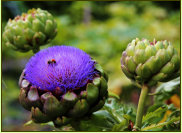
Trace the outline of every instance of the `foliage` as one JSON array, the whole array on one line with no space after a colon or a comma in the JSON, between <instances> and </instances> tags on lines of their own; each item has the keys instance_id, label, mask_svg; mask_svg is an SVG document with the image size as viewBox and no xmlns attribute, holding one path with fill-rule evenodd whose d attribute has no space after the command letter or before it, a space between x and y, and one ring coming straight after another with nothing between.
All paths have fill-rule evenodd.
<instances>
[{"instance_id":1,"label":"foliage","mask_svg":"<svg viewBox=\"0 0 182 133\"><path fill-rule=\"evenodd\" d=\"M180 77L177 78L168 82L162 84L158 87L157 88L155 92L156 93L155 98L154 96L155 101L159 103L159 102L163 102L165 100L169 99L172 95L177 94L179 95L180 93Z\"/></svg>"},{"instance_id":2,"label":"foliage","mask_svg":"<svg viewBox=\"0 0 182 133\"><path fill-rule=\"evenodd\" d=\"M74 120L71 125L78 131L119 131L128 130L129 122L130 121L134 122L135 121L135 117L136 111L131 105L126 105L122 103L118 100L114 98L108 98L107 101L104 106L101 110L94 113L90 116L83 119L78 120L78 118L75 122Z\"/></svg>"},{"instance_id":3,"label":"foliage","mask_svg":"<svg viewBox=\"0 0 182 133\"><path fill-rule=\"evenodd\" d=\"M19 88L17 84L21 72L28 60L33 54L32 52L23 53L11 50L2 43L2 125L2 131L72 131L78 128L83 131L131 131L131 125L135 123L137 97L140 89L134 85L125 77L120 68L120 59L122 51L126 48L127 44L134 38L147 38L150 40L154 38L157 40L164 40L166 39L172 42L173 46L180 52L180 12L179 7L176 8L179 3L175 4L164 2L161 4L157 2L145 2L147 1L135 2L128 1L122 2L76 2L35 2L11 1L5 2L2 2L2 30L4 30L5 25L9 18L12 18L16 15L26 11L31 8L35 8L39 7L49 11L55 18L58 25L58 34L54 40L49 44L40 48L43 49L53 45L69 45L80 48L89 54L98 61L109 74L109 90L119 90L122 92L118 94L121 98L120 100L116 93L111 96L118 99L109 99L107 104L100 111L96 112L91 116L80 121L81 122L76 121L70 125L57 129L53 127L53 123L49 123L42 125L38 125L34 123L29 123L23 127L24 123L30 120L30 114L23 109L20 105L17 98L19 94ZM146 111L143 121L142 131L179 131L180 124L179 119L180 111L173 101L174 106L170 105L166 105L166 100L170 100L171 96L177 95L179 98L180 90L180 78L175 80L159 86L153 94L154 96L154 105L151 106L151 99L147 99L147 105L151 107ZM91 11L90 16L90 21L85 24L84 17L84 9L85 5L88 5Z\"/></svg>"},{"instance_id":4,"label":"foliage","mask_svg":"<svg viewBox=\"0 0 182 133\"><path fill-rule=\"evenodd\" d=\"M177 105L173 102L179 102L177 101L172 101L173 104L169 104L169 105L164 104L164 101L169 99L172 95L179 94L180 82L180 77L166 83L164 83L159 86L154 93L155 97L154 96L155 103L153 106L149 107L147 113L143 118L143 125L142 130L145 131L174 131L174 128L177 132L180 128L180 111L178 105L176 106Z\"/></svg>"},{"instance_id":5,"label":"foliage","mask_svg":"<svg viewBox=\"0 0 182 133\"><path fill-rule=\"evenodd\" d=\"M159 105L153 105L153 106L149 108L147 113L143 118L143 126L141 130L144 131L172 131L176 130L176 131L180 129L180 111L177 109L171 104L172 105L166 106L168 105L163 105L162 108L160 104L160 107L156 107ZM164 114L165 116L167 112L172 111L174 112L170 114L166 120L163 120Z\"/></svg>"}]
</instances>

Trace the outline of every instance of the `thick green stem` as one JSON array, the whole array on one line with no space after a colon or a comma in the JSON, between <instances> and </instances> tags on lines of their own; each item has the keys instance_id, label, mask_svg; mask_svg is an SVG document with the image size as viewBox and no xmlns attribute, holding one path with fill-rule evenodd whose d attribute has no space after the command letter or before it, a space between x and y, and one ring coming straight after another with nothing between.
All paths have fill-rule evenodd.
<instances>
[{"instance_id":1,"label":"thick green stem","mask_svg":"<svg viewBox=\"0 0 182 133\"><path fill-rule=\"evenodd\" d=\"M137 130L141 128L142 124L142 118L143 116L145 103L148 92L148 86L144 85L143 84L142 88L139 100L137 111L136 122L134 123L136 123L134 128L137 129Z\"/></svg>"}]
</instances>

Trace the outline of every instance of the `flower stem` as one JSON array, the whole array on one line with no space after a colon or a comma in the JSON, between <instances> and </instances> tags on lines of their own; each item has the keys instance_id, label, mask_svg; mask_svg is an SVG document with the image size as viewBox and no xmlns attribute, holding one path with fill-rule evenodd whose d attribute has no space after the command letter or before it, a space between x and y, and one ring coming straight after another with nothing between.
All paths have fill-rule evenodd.
<instances>
[{"instance_id":1,"label":"flower stem","mask_svg":"<svg viewBox=\"0 0 182 133\"><path fill-rule=\"evenodd\" d=\"M134 123L136 123L134 128L137 130L141 128L142 124L142 120L143 116L145 103L148 92L148 86L144 85L142 87L140 96L137 110L136 122Z\"/></svg>"}]
</instances>

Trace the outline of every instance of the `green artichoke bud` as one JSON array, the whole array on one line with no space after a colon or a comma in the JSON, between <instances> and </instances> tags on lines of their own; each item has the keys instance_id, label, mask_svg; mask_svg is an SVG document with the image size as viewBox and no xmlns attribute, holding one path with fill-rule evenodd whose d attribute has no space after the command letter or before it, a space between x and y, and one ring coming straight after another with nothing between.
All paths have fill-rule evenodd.
<instances>
[{"instance_id":1,"label":"green artichoke bud","mask_svg":"<svg viewBox=\"0 0 182 133\"><path fill-rule=\"evenodd\" d=\"M39 9L32 9L27 12L28 13L24 13L20 16L16 16L13 20L10 19L5 27L3 35L3 39L6 45L14 49L14 50L18 50L24 52L26 52L30 50L37 51L38 51L40 46L48 43L56 36L57 32L57 26L56 22L53 17L50 13L44 10L42 10L38 8Z\"/></svg>"},{"instance_id":2,"label":"green artichoke bud","mask_svg":"<svg viewBox=\"0 0 182 133\"><path fill-rule=\"evenodd\" d=\"M32 112L32 120L37 123L44 123L50 121L54 122L55 127L59 127L65 125L69 123L73 120L84 117L90 115L94 112L102 108L105 103L106 98L108 97L107 84L108 77L100 65L90 58L87 54L80 50L69 46L56 46L43 50L42 50L34 55L27 64L24 70L20 76L19 85L21 89L19 97L19 101L24 108Z\"/></svg>"},{"instance_id":3,"label":"green artichoke bud","mask_svg":"<svg viewBox=\"0 0 182 133\"><path fill-rule=\"evenodd\" d=\"M140 40L138 38L129 43L126 49L122 54L121 61L121 66L122 70L127 77L137 82L142 85L145 84L152 86L159 82L165 82L170 80L178 76L179 76L180 60L179 56L177 52L174 48L171 43L165 40L166 41L156 41L150 42L146 39Z\"/></svg>"}]
</instances>

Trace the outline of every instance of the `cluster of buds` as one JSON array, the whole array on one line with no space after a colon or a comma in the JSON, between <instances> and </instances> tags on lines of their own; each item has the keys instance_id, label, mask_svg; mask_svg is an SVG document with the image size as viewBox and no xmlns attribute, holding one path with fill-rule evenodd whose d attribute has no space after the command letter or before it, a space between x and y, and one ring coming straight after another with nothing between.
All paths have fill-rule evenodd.
<instances>
[{"instance_id":1,"label":"cluster of buds","mask_svg":"<svg viewBox=\"0 0 182 133\"><path fill-rule=\"evenodd\" d=\"M166 41L156 41L155 38L153 42L150 42L146 39L140 40L137 38L130 43L129 43L126 49L122 54L121 61L121 66L122 70L128 78L137 82L142 85L143 84L145 84L149 86L153 86L154 85L158 82L165 82L170 80L178 76L179 76L180 60L179 56L177 52L174 48L171 43L165 40Z\"/></svg>"},{"instance_id":2,"label":"cluster of buds","mask_svg":"<svg viewBox=\"0 0 182 133\"><path fill-rule=\"evenodd\" d=\"M38 8L39 9L33 9L28 11L28 13L24 13L20 16L16 16L12 21L10 18L4 30L3 37L5 44L10 47L16 50L18 50L22 52L26 52L30 50L37 51L41 45L44 45L48 43L56 36L57 32L57 26L56 22L53 17L50 13L44 10L42 10Z\"/></svg>"},{"instance_id":3,"label":"cluster of buds","mask_svg":"<svg viewBox=\"0 0 182 133\"><path fill-rule=\"evenodd\" d=\"M87 116L98 110L102 108L108 95L107 88L107 82L108 78L100 65L90 58L90 56L81 50L70 46L55 46L47 49L42 50L36 54L30 59L25 68L20 78L19 83L21 90L19 97L20 102L23 107L31 112L32 116L32 120L37 123L44 123L50 121L54 121L55 127L59 127L68 124L72 119L76 119L82 117Z\"/></svg>"}]
</instances>

